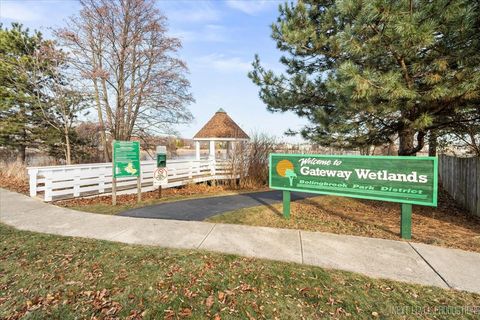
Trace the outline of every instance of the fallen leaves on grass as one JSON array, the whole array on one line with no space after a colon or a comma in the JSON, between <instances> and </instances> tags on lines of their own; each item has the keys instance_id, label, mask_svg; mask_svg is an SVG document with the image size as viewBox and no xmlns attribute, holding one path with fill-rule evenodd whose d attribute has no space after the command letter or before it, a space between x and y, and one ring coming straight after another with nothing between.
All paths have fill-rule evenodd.
<instances>
[{"instance_id":1,"label":"fallen leaves on grass","mask_svg":"<svg viewBox=\"0 0 480 320\"><path fill-rule=\"evenodd\" d=\"M464 292L419 286L386 280L372 279L360 275L309 266L187 250L178 250L139 246L77 238L67 238L15 230L0 224L0 319L34 318L39 319L51 318L60 319L78 318L83 319L188 319L315 319L327 317L357 319L370 319L377 313L379 318L392 316L389 306L406 304L416 307L428 305L474 305L480 296Z\"/></svg>"}]
</instances>

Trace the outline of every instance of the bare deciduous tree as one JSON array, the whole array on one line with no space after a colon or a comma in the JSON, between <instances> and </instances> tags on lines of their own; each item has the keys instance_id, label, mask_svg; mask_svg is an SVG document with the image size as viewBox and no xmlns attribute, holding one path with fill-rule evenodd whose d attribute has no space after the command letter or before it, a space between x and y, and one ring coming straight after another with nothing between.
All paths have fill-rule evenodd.
<instances>
[{"instance_id":1,"label":"bare deciduous tree","mask_svg":"<svg viewBox=\"0 0 480 320\"><path fill-rule=\"evenodd\" d=\"M72 57L71 61L82 77L89 82L96 106L99 122L102 128L102 141L106 160L110 159L107 141L107 131L113 139L128 140L134 135L139 135L143 132L165 132L174 124L188 122L193 117L186 107L193 99L189 91L190 83L184 76L188 70L185 63L175 56L182 45L178 39L167 36L166 17L155 6L154 0L80 0L82 7L79 15L69 18L68 27L57 30L56 36Z\"/></svg>"}]
</instances>

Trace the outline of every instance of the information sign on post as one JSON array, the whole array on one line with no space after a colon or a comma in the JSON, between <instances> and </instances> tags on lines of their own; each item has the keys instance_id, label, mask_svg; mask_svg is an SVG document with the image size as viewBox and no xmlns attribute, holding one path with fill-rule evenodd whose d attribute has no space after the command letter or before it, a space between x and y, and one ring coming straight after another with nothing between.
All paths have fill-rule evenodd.
<instances>
[{"instance_id":1,"label":"information sign on post","mask_svg":"<svg viewBox=\"0 0 480 320\"><path fill-rule=\"evenodd\" d=\"M138 141L121 141L113 140L113 170L112 193L112 204L116 206L116 186L117 178L133 177L137 177L137 189L138 195L137 200L141 201L141 181L140 158L140 145Z\"/></svg>"},{"instance_id":2,"label":"information sign on post","mask_svg":"<svg viewBox=\"0 0 480 320\"><path fill-rule=\"evenodd\" d=\"M166 167L167 163L167 151L165 146L157 146L156 152L157 162L157 168L154 172L153 181L153 185L154 187L158 187L159 193L159 197L161 197L162 186L168 183L168 172Z\"/></svg>"},{"instance_id":3,"label":"information sign on post","mask_svg":"<svg viewBox=\"0 0 480 320\"><path fill-rule=\"evenodd\" d=\"M438 166L436 157L369 156L344 156L292 154L270 154L269 183L270 188L283 190L284 196L284 214L287 219L290 214L290 191L295 191L344 196L367 199L388 201L401 203L401 237L409 239L411 235L411 210L412 204L428 206L437 206Z\"/></svg>"}]
</instances>

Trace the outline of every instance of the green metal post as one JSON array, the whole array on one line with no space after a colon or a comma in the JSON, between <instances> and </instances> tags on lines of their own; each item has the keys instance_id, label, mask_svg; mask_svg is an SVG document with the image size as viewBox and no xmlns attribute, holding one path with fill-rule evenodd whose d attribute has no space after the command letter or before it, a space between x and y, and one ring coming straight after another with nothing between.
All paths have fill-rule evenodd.
<instances>
[{"instance_id":1,"label":"green metal post","mask_svg":"<svg viewBox=\"0 0 480 320\"><path fill-rule=\"evenodd\" d=\"M290 217L290 207L291 195L290 191L283 191L283 214L285 219L289 219Z\"/></svg>"},{"instance_id":2,"label":"green metal post","mask_svg":"<svg viewBox=\"0 0 480 320\"><path fill-rule=\"evenodd\" d=\"M402 202L401 207L401 227L400 225L401 238L406 239L411 239L411 223L412 209L412 205L410 204L403 204Z\"/></svg>"}]
</instances>

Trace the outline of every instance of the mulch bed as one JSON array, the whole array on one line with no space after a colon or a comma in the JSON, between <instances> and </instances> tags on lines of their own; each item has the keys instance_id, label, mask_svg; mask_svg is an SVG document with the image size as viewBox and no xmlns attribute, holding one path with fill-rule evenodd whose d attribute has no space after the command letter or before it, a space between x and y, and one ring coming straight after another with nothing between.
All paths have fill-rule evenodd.
<instances>
[{"instance_id":1,"label":"mulch bed","mask_svg":"<svg viewBox=\"0 0 480 320\"><path fill-rule=\"evenodd\" d=\"M176 188L170 188L162 190L162 198L166 199L175 197L197 195L212 194L212 195L230 190L225 186L210 186L206 184L192 184ZM77 207L101 204L110 205L112 202L112 198L109 194L108 196L99 196L87 198L79 198L55 201L54 204L65 207ZM117 195L117 205L135 205L137 202L137 194ZM154 200L159 198L158 190L147 192L142 192L142 201Z\"/></svg>"}]
</instances>

